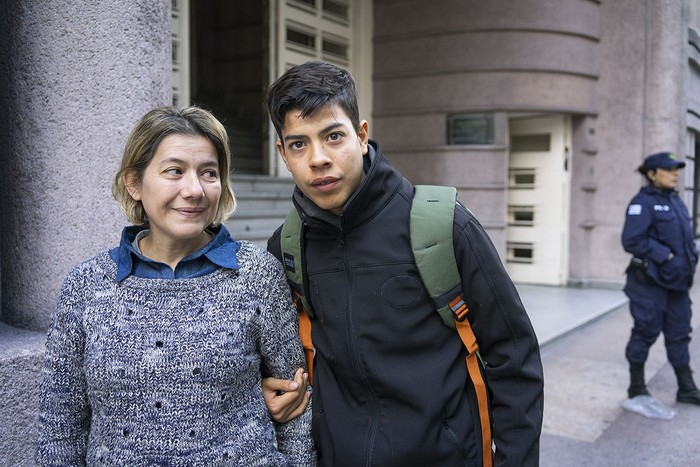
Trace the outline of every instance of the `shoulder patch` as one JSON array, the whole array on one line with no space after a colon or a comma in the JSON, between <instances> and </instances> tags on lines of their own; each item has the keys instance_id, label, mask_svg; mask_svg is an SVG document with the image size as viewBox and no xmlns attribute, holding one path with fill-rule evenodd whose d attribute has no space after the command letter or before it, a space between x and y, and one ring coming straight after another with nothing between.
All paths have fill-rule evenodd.
<instances>
[{"instance_id":1,"label":"shoulder patch","mask_svg":"<svg viewBox=\"0 0 700 467\"><path fill-rule=\"evenodd\" d=\"M639 204L630 204L628 208L627 214L630 215L640 215L642 211L642 206Z\"/></svg>"}]
</instances>

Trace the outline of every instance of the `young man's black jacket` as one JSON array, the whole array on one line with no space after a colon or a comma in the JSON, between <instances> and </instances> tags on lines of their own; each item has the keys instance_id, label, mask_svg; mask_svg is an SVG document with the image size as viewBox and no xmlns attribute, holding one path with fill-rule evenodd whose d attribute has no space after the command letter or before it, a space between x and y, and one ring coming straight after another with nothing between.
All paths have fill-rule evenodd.
<instances>
[{"instance_id":1,"label":"young man's black jacket","mask_svg":"<svg viewBox=\"0 0 700 467\"><path fill-rule=\"evenodd\" d=\"M384 158L378 143L372 141L365 161L366 179L346 204L340 217L320 209L295 188L294 203L305 225L303 234L309 297L315 312L312 335L316 351L314 363L313 426L321 466L450 466L479 465L482 458L477 400L465 366L466 351L457 333L446 326L433 307L414 262L409 237L409 214L414 188ZM523 305L492 244L479 222L460 205L454 219L454 243L470 320L483 357L492 410L493 435L496 447L495 465L538 466L539 442L543 412L543 375L537 339ZM269 240L268 249L280 259L280 229Z\"/></svg>"}]
</instances>

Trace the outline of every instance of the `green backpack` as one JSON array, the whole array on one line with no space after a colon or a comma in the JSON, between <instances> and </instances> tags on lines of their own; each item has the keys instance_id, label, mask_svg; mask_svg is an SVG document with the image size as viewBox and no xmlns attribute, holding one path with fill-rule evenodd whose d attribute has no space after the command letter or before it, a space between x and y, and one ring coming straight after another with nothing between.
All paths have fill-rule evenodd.
<instances>
[{"instance_id":1,"label":"green backpack","mask_svg":"<svg viewBox=\"0 0 700 467\"><path fill-rule=\"evenodd\" d=\"M456 262L453 241L453 223L457 190L453 187L426 185L416 185L410 213L410 236L413 254L419 273L436 309L445 325L456 330L468 351L466 361L469 375L476 391L481 423L483 452L491 454L483 456L485 466L492 466L492 443L486 385L481 372L477 341L466 317L469 311L463 299L461 279ZM281 233L281 248L285 271L292 290L294 304L299 312L300 339L306 353L310 379L313 374L313 345L311 339L311 319L315 316L306 296L306 279L303 269L302 223L296 209L292 208L286 218Z\"/></svg>"}]
</instances>

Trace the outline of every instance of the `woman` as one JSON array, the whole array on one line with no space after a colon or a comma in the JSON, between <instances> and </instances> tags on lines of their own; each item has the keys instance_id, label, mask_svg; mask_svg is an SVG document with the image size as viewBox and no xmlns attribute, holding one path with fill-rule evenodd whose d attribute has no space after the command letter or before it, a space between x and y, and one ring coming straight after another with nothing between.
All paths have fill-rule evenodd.
<instances>
[{"instance_id":1,"label":"woman","mask_svg":"<svg viewBox=\"0 0 700 467\"><path fill-rule=\"evenodd\" d=\"M625 291L630 300L630 310L635 322L626 349L626 357L629 362L631 379L628 394L630 399L640 396L649 396L644 377L644 366L651 346L663 330L667 356L675 371L678 382L677 401L700 404L700 392L695 385L690 367L689 345L691 329L691 305L689 294L698 258L698 252L694 243L691 221L686 207L675 190L680 170L686 165L668 152L660 152L647 157L638 170L648 181L648 185L642 188L629 204L622 236L624 250L634 255L628 270Z\"/></svg>"},{"instance_id":2,"label":"woman","mask_svg":"<svg viewBox=\"0 0 700 467\"><path fill-rule=\"evenodd\" d=\"M38 461L41 465L315 465L315 455L310 435L310 410L286 424L273 424L264 404L260 383L261 373L288 380L305 361L297 335L296 316L282 269L274 257L249 242L233 240L222 224L236 204L228 177L230 154L225 128L208 112L192 106L181 110L163 106L147 113L130 133L112 191L132 225L123 230L120 246L74 266L65 280L49 332L41 392Z\"/></svg>"}]
</instances>

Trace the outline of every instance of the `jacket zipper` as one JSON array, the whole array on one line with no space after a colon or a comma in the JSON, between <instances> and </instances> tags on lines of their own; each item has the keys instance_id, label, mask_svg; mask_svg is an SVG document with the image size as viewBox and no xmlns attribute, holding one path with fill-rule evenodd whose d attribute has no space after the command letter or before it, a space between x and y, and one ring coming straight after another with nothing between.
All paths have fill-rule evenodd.
<instances>
[{"instance_id":1,"label":"jacket zipper","mask_svg":"<svg viewBox=\"0 0 700 467\"><path fill-rule=\"evenodd\" d=\"M378 402L367 380L366 375L359 360L353 329L352 316L352 307L353 273L351 265L348 259L348 252L345 248L344 223L344 218L342 214L340 215L341 227L339 234L339 245L343 250L343 257L347 286L347 293L348 301L346 309L346 340L354 369L360 383L368 398L370 411L370 427L366 439L366 446L363 463L366 467L371 467L373 462L372 454L374 450L374 444L378 427Z\"/></svg>"}]
</instances>

